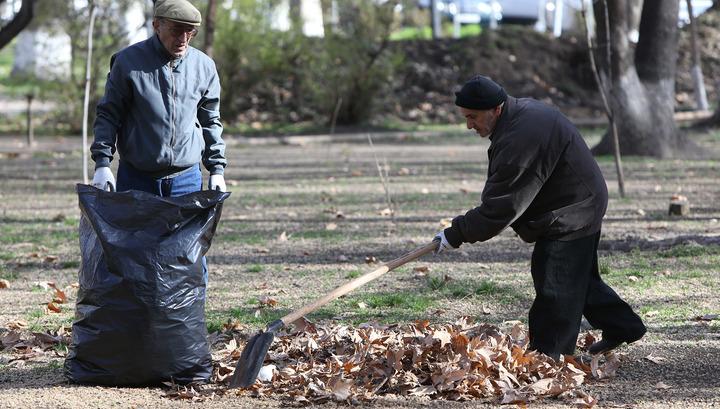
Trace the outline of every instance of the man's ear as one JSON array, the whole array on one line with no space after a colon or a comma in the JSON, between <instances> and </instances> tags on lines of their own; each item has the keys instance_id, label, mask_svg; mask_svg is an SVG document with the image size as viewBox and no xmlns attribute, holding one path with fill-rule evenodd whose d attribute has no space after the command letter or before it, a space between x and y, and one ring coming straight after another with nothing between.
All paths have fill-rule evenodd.
<instances>
[{"instance_id":1,"label":"man's ear","mask_svg":"<svg viewBox=\"0 0 720 409\"><path fill-rule=\"evenodd\" d=\"M160 22L160 20L156 18L154 18L152 22L152 25L155 33L157 33L159 28Z\"/></svg>"}]
</instances>

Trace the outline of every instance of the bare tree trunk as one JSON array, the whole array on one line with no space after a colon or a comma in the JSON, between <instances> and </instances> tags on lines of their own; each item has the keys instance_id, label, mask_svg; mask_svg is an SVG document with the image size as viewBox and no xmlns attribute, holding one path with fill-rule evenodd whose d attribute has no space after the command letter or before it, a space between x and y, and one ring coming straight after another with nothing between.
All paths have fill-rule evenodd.
<instances>
[{"instance_id":1,"label":"bare tree trunk","mask_svg":"<svg viewBox=\"0 0 720 409\"><path fill-rule=\"evenodd\" d=\"M215 21L217 6L216 0L208 0L208 4L207 11L205 18L205 29L204 50L207 55L212 58L213 56L214 30L215 32Z\"/></svg>"},{"instance_id":2,"label":"bare tree trunk","mask_svg":"<svg viewBox=\"0 0 720 409\"><path fill-rule=\"evenodd\" d=\"M432 33L432 38L437 39L442 37L442 30L441 17L438 8L437 0L430 0L430 13Z\"/></svg>"},{"instance_id":3,"label":"bare tree trunk","mask_svg":"<svg viewBox=\"0 0 720 409\"><path fill-rule=\"evenodd\" d=\"M635 155L665 158L698 154L699 150L678 129L674 120L675 82L678 37L677 24L679 2L675 0L644 1L640 25L639 40L634 52L627 35L627 28L630 22L626 0L608 0L610 43L599 45L611 47L612 60L609 67L604 67L604 75L611 74L613 92L610 101L617 123L620 139L620 150L623 155ZM609 132L593 150L594 154L612 154L611 136ZM607 28L604 19L596 18L598 38L605 38ZM595 2L595 16L603 15L601 2Z\"/></svg>"},{"instance_id":4,"label":"bare tree trunk","mask_svg":"<svg viewBox=\"0 0 720 409\"><path fill-rule=\"evenodd\" d=\"M708 110L708 104L701 64L700 52L698 45L696 20L693 15L692 2L691 0L686 0L690 22L691 44L692 61L693 61L691 70L694 86L696 105L697 110Z\"/></svg>"},{"instance_id":5,"label":"bare tree trunk","mask_svg":"<svg viewBox=\"0 0 720 409\"><path fill-rule=\"evenodd\" d=\"M582 1L581 15L585 23L586 31L586 37L589 53L589 58L595 79L601 95L603 104L610 127L612 142L613 153L615 160L618 184L619 196L625 198L624 177L621 155L619 148L619 141L615 116L609 103L609 95L613 92L608 84L612 81L602 81L598 67L595 61L595 48L592 40L591 29L587 17L585 0ZM606 2L603 2L605 21L607 25L608 18ZM611 56L608 51L606 62L608 66L611 60Z\"/></svg>"},{"instance_id":6,"label":"bare tree trunk","mask_svg":"<svg viewBox=\"0 0 720 409\"><path fill-rule=\"evenodd\" d=\"M35 0L23 0L19 11L7 25L3 26L0 30L0 49L4 48L13 39L30 23L33 17L34 13Z\"/></svg>"},{"instance_id":7,"label":"bare tree trunk","mask_svg":"<svg viewBox=\"0 0 720 409\"><path fill-rule=\"evenodd\" d=\"M84 104L83 108L82 139L83 153L82 157L83 165L83 183L87 185L89 180L88 173L88 124L89 104L91 88L91 75L94 25L96 14L96 8L93 0L90 0L88 5L89 7L90 15L87 38L88 43L86 69Z\"/></svg>"},{"instance_id":8,"label":"bare tree trunk","mask_svg":"<svg viewBox=\"0 0 720 409\"><path fill-rule=\"evenodd\" d=\"M26 95L27 103L27 114L26 118L27 124L27 146L31 148L34 144L34 132L32 114L32 102L34 98L33 92L31 91Z\"/></svg>"}]
</instances>

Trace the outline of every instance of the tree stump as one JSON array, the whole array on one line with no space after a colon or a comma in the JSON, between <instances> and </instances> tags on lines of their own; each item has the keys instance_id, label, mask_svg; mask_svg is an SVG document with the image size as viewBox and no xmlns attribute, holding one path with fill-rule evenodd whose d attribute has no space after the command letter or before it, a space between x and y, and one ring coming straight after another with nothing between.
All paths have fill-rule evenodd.
<instances>
[{"instance_id":1,"label":"tree stump","mask_svg":"<svg viewBox=\"0 0 720 409\"><path fill-rule=\"evenodd\" d=\"M689 203L688 199L684 196L680 195L673 195L671 198L668 213L671 216L684 216L688 215L690 211L689 207Z\"/></svg>"}]
</instances>

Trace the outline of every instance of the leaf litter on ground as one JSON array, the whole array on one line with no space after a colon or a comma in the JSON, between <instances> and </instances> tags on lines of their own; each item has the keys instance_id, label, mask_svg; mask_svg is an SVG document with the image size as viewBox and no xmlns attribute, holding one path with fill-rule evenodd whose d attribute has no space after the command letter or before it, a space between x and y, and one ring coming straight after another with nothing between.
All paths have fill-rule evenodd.
<instances>
[{"instance_id":1,"label":"leaf litter on ground","mask_svg":"<svg viewBox=\"0 0 720 409\"><path fill-rule=\"evenodd\" d=\"M545 355L528 349L528 335L522 324L509 322L505 331L494 325L473 322L466 317L451 324L431 324L427 319L404 325L319 325L303 319L296 321L294 329L277 335L265 359L262 377L247 389L227 390L227 385L250 335L246 326L230 321L220 331L208 335L212 348L213 372L211 383L186 385L169 384L164 396L171 399L202 401L230 393L261 398L268 397L291 400L299 404L309 404L333 401L351 403L370 401L381 395L410 396L459 401L475 400L522 406L541 398L556 397L577 407L593 407L598 400L584 392L582 386L587 380L613 378L620 364L620 359L614 354L595 356L589 364L578 357L563 355L556 361ZM25 326L12 324L0 329L0 350L11 354L10 365L40 358L50 353L61 358L67 353L67 348L59 348L70 343L70 328L63 326L58 331L29 332ZM584 350L596 339L592 333L585 333L578 339L578 349Z\"/></svg>"},{"instance_id":2,"label":"leaf litter on ground","mask_svg":"<svg viewBox=\"0 0 720 409\"><path fill-rule=\"evenodd\" d=\"M580 388L589 377L605 378L614 376L620 360L612 355L595 357L590 365L573 356L563 356L557 361L543 354L528 349L528 334L522 325L516 323L504 332L497 326L473 323L468 317L451 324L432 324L425 319L406 325L318 325L301 319L301 324L289 332L277 334L265 360L263 378L247 389L238 389L236 394L261 398L272 396L305 404L333 401L353 403L372 400L380 395L413 396L459 401L477 400L507 404L525 404L545 397L558 397L575 406L592 408L598 401ZM214 382L227 383L231 375L226 368L234 367L245 343L240 341L236 350L225 349L224 357L217 361ZM595 338L589 334L582 337L578 343L583 349Z\"/></svg>"}]
</instances>

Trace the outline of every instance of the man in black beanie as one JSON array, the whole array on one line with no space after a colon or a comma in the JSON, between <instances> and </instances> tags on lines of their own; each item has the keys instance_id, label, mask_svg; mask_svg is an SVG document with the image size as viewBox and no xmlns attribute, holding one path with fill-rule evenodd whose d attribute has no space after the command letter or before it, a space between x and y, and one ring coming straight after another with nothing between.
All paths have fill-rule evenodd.
<instances>
[{"instance_id":1,"label":"man in black beanie","mask_svg":"<svg viewBox=\"0 0 720 409\"><path fill-rule=\"evenodd\" d=\"M573 355L583 314L592 326L603 331L603 339L591 345L589 352L595 354L613 349L625 342L631 343L641 338L647 331L640 318L599 276L597 252L602 220L607 207L608 193L603 175L586 144L573 124L557 110L534 99L509 97L502 87L487 77L477 76L466 82L456 96L456 104L465 118L467 127L490 139L488 174L479 206L453 219L451 226L438 233L434 238L440 242L438 253L462 244L489 240L509 226L525 241L535 243L530 269L537 294L529 313L530 348L558 359L560 354Z\"/></svg>"}]
</instances>

